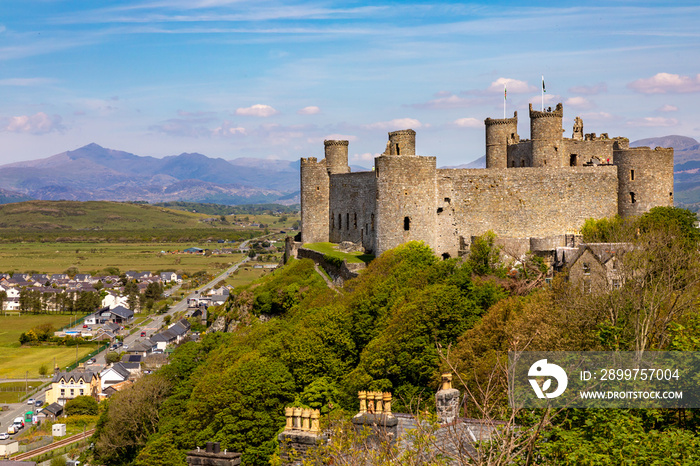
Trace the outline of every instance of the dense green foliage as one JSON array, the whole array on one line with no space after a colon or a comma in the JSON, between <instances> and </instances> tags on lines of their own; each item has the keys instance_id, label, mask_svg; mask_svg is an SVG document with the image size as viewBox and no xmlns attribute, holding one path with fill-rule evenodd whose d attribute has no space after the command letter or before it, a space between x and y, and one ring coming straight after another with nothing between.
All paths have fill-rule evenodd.
<instances>
[{"instance_id":1,"label":"dense green foliage","mask_svg":"<svg viewBox=\"0 0 700 466\"><path fill-rule=\"evenodd\" d=\"M94 397L85 395L86 396L79 396L66 402L65 407L65 412L68 416L79 415L89 415L93 416L98 414L98 404Z\"/></svg>"},{"instance_id":2,"label":"dense green foliage","mask_svg":"<svg viewBox=\"0 0 700 466\"><path fill-rule=\"evenodd\" d=\"M456 386L472 395L464 407L467 415L512 422L513 441L488 445L502 464L591 464L691 464L697 462L699 420L692 411L657 410L575 411L550 412L511 410L506 402L507 378L503 368L509 350L700 350L700 315L696 305L700 289L700 261L692 215L673 209L661 207L638 219L586 223L586 234L590 240L623 240L628 243L618 265L623 284L591 293L560 275L550 286L537 287L544 263L535 258L513 268L501 265L494 236L487 234L472 243L471 254L465 261L439 259L421 243L409 243L378 256L357 279L348 281L339 292L328 288L309 260L293 260L258 283L235 291L225 307L210 313L210 318L225 318L231 333L207 334L200 342L181 345L157 376L164 388L157 400L152 396L144 401L156 414L142 423L138 439L121 428L119 436L110 413L121 412L124 403L133 401L127 393L111 399L96 436L96 455L101 464L184 465L184 452L217 440L222 448L242 452L244 465L266 465L277 448L276 435L284 425L283 407L291 405L319 408L323 414L356 411L358 390L391 391L394 395L393 412L410 412L418 401L432 399L443 369L456 369ZM132 441L119 443L122 436Z\"/></svg>"}]
</instances>

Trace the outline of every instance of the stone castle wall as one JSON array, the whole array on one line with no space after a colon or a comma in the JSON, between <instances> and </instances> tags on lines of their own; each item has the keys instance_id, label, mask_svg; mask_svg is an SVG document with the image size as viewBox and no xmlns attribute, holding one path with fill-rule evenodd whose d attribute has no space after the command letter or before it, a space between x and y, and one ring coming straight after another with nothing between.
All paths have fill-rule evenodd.
<instances>
[{"instance_id":1,"label":"stone castle wall","mask_svg":"<svg viewBox=\"0 0 700 466\"><path fill-rule=\"evenodd\" d=\"M360 242L367 250L373 250L375 246L374 241L376 226L376 177L374 172L358 172L360 173L330 175L330 241L336 243L347 241L356 243Z\"/></svg>"},{"instance_id":2,"label":"stone castle wall","mask_svg":"<svg viewBox=\"0 0 700 466\"><path fill-rule=\"evenodd\" d=\"M385 152L375 159L375 172L350 173L347 164L348 141L324 141L326 159L319 162L315 158L301 159L302 242L328 241L361 243L366 250L376 255L409 241L423 241L444 257L453 257L466 251L472 237L491 230L504 239L511 239L513 253L529 246L531 250L550 250L565 243L565 235L578 230L586 219L609 217L619 214L624 217L640 215L653 207L673 205L673 149L629 148L629 139L583 133L583 121L576 117L572 138L564 138L562 128L563 106L559 103L554 110L536 111L530 106L530 140L521 140L517 132L517 113L510 119L485 119L487 169L437 169L435 157L415 156L415 131L409 130L390 132Z\"/></svg>"},{"instance_id":3,"label":"stone castle wall","mask_svg":"<svg viewBox=\"0 0 700 466\"><path fill-rule=\"evenodd\" d=\"M300 167L301 187L301 212L302 242L308 243L328 241L329 235L329 178L325 160L318 162L316 158L310 157L306 159L302 158Z\"/></svg>"},{"instance_id":4,"label":"stone castle wall","mask_svg":"<svg viewBox=\"0 0 700 466\"><path fill-rule=\"evenodd\" d=\"M618 193L618 203L620 207L620 215L624 217L640 215L656 206L673 206L673 149L641 147L614 151L614 162L618 169L619 188Z\"/></svg>"},{"instance_id":5,"label":"stone castle wall","mask_svg":"<svg viewBox=\"0 0 700 466\"><path fill-rule=\"evenodd\" d=\"M439 254L447 253L453 257L459 253L461 237L464 242L491 229L497 236L517 238L544 237L562 235L568 231L578 230L586 219L609 217L617 215L617 168L611 165L592 167L536 168L525 168L510 170L486 169L437 169L438 185L437 203L443 211L436 214L439 224L451 224L454 234L447 228L442 228L435 252ZM451 199L448 206L443 200L447 198Z\"/></svg>"},{"instance_id":6,"label":"stone castle wall","mask_svg":"<svg viewBox=\"0 0 700 466\"><path fill-rule=\"evenodd\" d=\"M431 246L435 244L437 226L435 209L436 189L436 158L417 156L380 156L375 159L375 174L377 178L377 225L375 254L379 254L409 241L423 241Z\"/></svg>"}]
</instances>

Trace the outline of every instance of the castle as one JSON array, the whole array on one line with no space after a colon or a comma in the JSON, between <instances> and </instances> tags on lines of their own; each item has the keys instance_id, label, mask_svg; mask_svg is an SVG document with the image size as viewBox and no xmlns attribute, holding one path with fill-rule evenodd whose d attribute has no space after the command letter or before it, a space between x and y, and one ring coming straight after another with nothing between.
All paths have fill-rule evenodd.
<instances>
[{"instance_id":1,"label":"castle","mask_svg":"<svg viewBox=\"0 0 700 466\"><path fill-rule=\"evenodd\" d=\"M521 140L517 132L517 111L511 119L485 119L486 139L486 169L437 169L435 157L415 155L415 131L409 129L390 133L385 152L374 159L374 171L351 173L348 164L348 140L325 140L325 159L318 161L315 157L301 158L301 239L303 243L322 242L354 242L376 255L412 240L423 241L444 258L461 255L467 250L472 238L492 230L515 257L529 251L553 251L558 247L573 246L575 236L586 219L610 217L618 214L623 217L641 215L653 206L673 206L673 149L630 148L628 138L583 133L583 121L576 117L571 139L563 136L563 107L560 102L554 110L538 111L530 108L530 140Z\"/></svg>"}]
</instances>

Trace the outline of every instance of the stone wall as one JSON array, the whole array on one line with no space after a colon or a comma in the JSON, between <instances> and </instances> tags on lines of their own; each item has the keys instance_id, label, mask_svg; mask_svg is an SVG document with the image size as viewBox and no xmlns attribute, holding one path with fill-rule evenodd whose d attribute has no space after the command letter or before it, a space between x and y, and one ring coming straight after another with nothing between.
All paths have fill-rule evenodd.
<instances>
[{"instance_id":1,"label":"stone wall","mask_svg":"<svg viewBox=\"0 0 700 466\"><path fill-rule=\"evenodd\" d=\"M299 259L306 258L310 259L323 268L333 279L335 283L340 284L347 280L357 277L359 271L366 267L366 263L348 263L344 260L340 267L328 261L323 253L306 248L299 248L297 252L297 256Z\"/></svg>"},{"instance_id":2,"label":"stone wall","mask_svg":"<svg viewBox=\"0 0 700 466\"><path fill-rule=\"evenodd\" d=\"M318 162L315 157L301 158L300 172L301 190L300 196L301 200L301 222L302 242L323 242L329 240L329 178L325 160Z\"/></svg>"},{"instance_id":3,"label":"stone wall","mask_svg":"<svg viewBox=\"0 0 700 466\"><path fill-rule=\"evenodd\" d=\"M438 181L437 205L445 198L451 198L450 208L453 212L442 212L436 216L452 215L455 235L444 234L436 244L435 253L440 254L447 253L453 256L458 253L460 238L470 238L492 230L497 236L521 238L558 236L580 228L587 218L609 218L617 213L617 169L613 166L596 166L598 167L525 168L514 170L470 169L441 169L437 171Z\"/></svg>"},{"instance_id":4,"label":"stone wall","mask_svg":"<svg viewBox=\"0 0 700 466\"><path fill-rule=\"evenodd\" d=\"M348 241L355 243L361 243L366 250L373 251L375 246L374 241L376 229L376 178L374 172L362 172L358 173L331 175L330 180L330 201L329 205L330 213L330 241L336 243Z\"/></svg>"},{"instance_id":5,"label":"stone wall","mask_svg":"<svg viewBox=\"0 0 700 466\"><path fill-rule=\"evenodd\" d=\"M624 217L640 215L656 206L673 206L673 149L640 147L631 149L614 151L613 160L618 169L619 189L618 196L619 214Z\"/></svg>"},{"instance_id":6,"label":"stone wall","mask_svg":"<svg viewBox=\"0 0 700 466\"><path fill-rule=\"evenodd\" d=\"M377 177L377 226L375 255L379 255L385 251L410 241L422 241L431 245L435 244L436 232L436 161L435 157L407 156L380 156L375 159L375 173Z\"/></svg>"}]
</instances>

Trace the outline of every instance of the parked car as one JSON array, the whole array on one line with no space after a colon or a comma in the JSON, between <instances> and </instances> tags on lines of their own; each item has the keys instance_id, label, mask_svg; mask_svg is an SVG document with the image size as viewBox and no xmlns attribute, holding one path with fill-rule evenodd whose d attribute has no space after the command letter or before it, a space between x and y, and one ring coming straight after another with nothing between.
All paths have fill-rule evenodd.
<instances>
[{"instance_id":1,"label":"parked car","mask_svg":"<svg viewBox=\"0 0 700 466\"><path fill-rule=\"evenodd\" d=\"M94 364L96 363L96 359L94 358L89 359L86 363L89 364Z\"/></svg>"},{"instance_id":2,"label":"parked car","mask_svg":"<svg viewBox=\"0 0 700 466\"><path fill-rule=\"evenodd\" d=\"M37 407L41 407L43 404L44 403L40 400L35 400L35 406Z\"/></svg>"},{"instance_id":3,"label":"parked car","mask_svg":"<svg viewBox=\"0 0 700 466\"><path fill-rule=\"evenodd\" d=\"M127 345L123 345L123 349L126 350L130 347Z\"/></svg>"},{"instance_id":4,"label":"parked car","mask_svg":"<svg viewBox=\"0 0 700 466\"><path fill-rule=\"evenodd\" d=\"M8 433L4 432L0 433L0 440L6 440L10 438L10 435Z\"/></svg>"},{"instance_id":5,"label":"parked car","mask_svg":"<svg viewBox=\"0 0 700 466\"><path fill-rule=\"evenodd\" d=\"M146 332L144 331L142 331L140 335L142 337L146 337Z\"/></svg>"},{"instance_id":6,"label":"parked car","mask_svg":"<svg viewBox=\"0 0 700 466\"><path fill-rule=\"evenodd\" d=\"M33 406L35 403L35 399L31 398L27 400L27 404Z\"/></svg>"},{"instance_id":7,"label":"parked car","mask_svg":"<svg viewBox=\"0 0 700 466\"><path fill-rule=\"evenodd\" d=\"M88 325L87 324L83 324L82 328L88 328Z\"/></svg>"}]
</instances>

